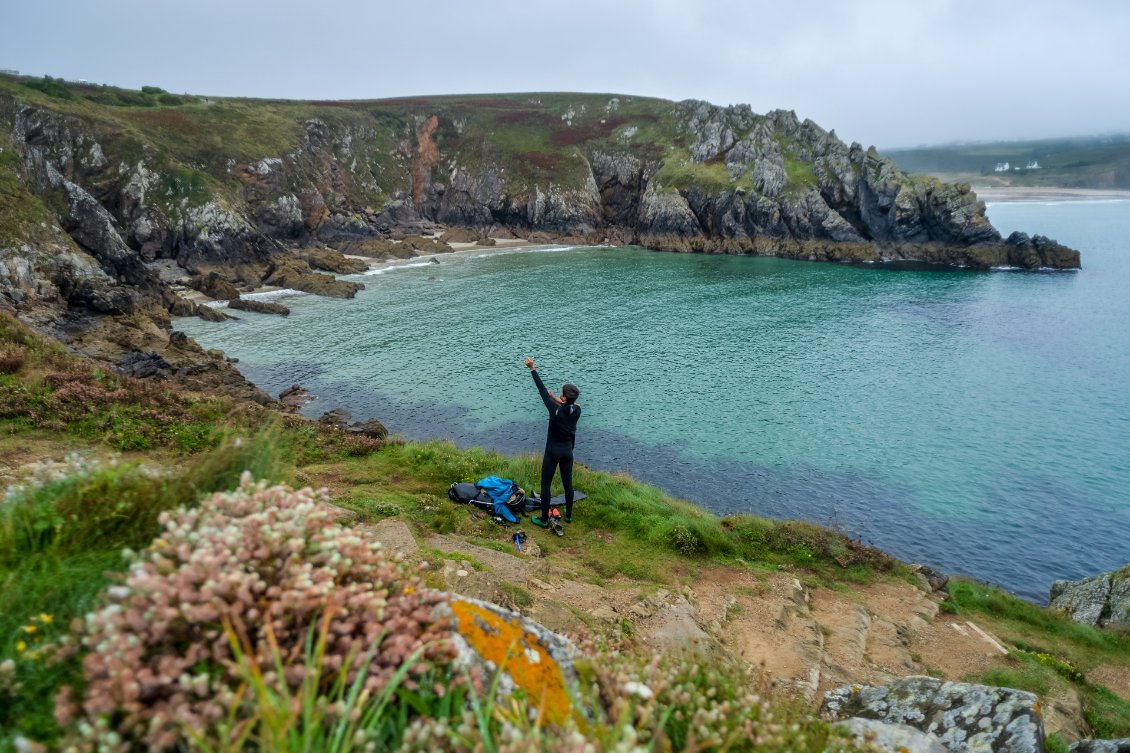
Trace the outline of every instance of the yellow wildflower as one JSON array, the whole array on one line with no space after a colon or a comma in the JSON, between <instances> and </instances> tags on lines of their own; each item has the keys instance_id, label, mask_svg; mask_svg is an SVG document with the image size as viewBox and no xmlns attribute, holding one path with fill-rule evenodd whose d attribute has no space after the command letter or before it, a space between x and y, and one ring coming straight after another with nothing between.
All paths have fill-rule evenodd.
<instances>
[{"instance_id":1,"label":"yellow wildflower","mask_svg":"<svg viewBox=\"0 0 1130 753\"><path fill-rule=\"evenodd\" d=\"M27 649L27 645L25 641L19 640L16 644L16 648L17 652L23 652Z\"/></svg>"},{"instance_id":2,"label":"yellow wildflower","mask_svg":"<svg viewBox=\"0 0 1130 753\"><path fill-rule=\"evenodd\" d=\"M22 628L25 633L29 634L33 634L37 631L37 627L34 625L27 625Z\"/></svg>"},{"instance_id":3,"label":"yellow wildflower","mask_svg":"<svg viewBox=\"0 0 1130 753\"><path fill-rule=\"evenodd\" d=\"M411 586L408 586L404 588L403 593L406 594L410 594L415 593L415 588Z\"/></svg>"},{"instance_id":4,"label":"yellow wildflower","mask_svg":"<svg viewBox=\"0 0 1130 753\"><path fill-rule=\"evenodd\" d=\"M47 625L53 623L53 617L49 614L45 613L41 613L38 618L41 623Z\"/></svg>"}]
</instances>

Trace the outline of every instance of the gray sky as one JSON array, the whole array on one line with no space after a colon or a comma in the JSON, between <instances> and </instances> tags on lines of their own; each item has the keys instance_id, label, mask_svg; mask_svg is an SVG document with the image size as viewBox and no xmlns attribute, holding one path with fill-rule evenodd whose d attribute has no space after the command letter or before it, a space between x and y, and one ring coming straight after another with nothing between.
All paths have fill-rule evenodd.
<instances>
[{"instance_id":1,"label":"gray sky","mask_svg":"<svg viewBox=\"0 0 1130 753\"><path fill-rule=\"evenodd\" d=\"M177 93L322 99L369 98L422 94L518 91L587 91L704 99L720 104L749 103L757 112L791 108L847 139L887 147L965 140L1031 138L1130 131L1130 3L1125 0L729 0L574 0L382 1L343 0L3 0L0 9L0 67L130 87L152 84Z\"/></svg>"}]
</instances>

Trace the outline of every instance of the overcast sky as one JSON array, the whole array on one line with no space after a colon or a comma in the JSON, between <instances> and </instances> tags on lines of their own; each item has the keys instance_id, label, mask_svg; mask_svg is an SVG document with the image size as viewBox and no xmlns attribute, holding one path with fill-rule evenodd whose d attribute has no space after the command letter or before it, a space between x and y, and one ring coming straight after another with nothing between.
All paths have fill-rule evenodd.
<instances>
[{"instance_id":1,"label":"overcast sky","mask_svg":"<svg viewBox=\"0 0 1130 753\"><path fill-rule=\"evenodd\" d=\"M1130 131L1130 3L1125 0L696 0L484 0L472 1L255 0L0 0L0 68L131 87L154 84L177 93L325 99L516 91L587 91L704 99L718 104L749 103L757 112L790 108L851 140L888 147L966 140L1032 138Z\"/></svg>"}]
</instances>

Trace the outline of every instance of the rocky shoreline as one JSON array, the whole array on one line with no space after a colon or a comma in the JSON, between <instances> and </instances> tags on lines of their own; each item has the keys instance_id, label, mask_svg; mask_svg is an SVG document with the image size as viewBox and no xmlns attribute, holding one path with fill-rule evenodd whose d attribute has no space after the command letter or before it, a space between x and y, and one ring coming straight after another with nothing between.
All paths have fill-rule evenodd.
<instances>
[{"instance_id":1,"label":"rocky shoreline","mask_svg":"<svg viewBox=\"0 0 1130 753\"><path fill-rule=\"evenodd\" d=\"M350 299L363 284L338 277L362 272L372 260L407 259L446 253L466 244L486 248L518 243L638 245L665 251L764 255L837 262L911 261L986 269L994 267L1079 269L1079 253L1047 239L1017 233L1004 240L986 219L984 205L969 187L903 173L892 161L782 110L758 116L747 107L589 95L387 101L337 107L216 101L143 110L111 107L80 98L58 100L0 77L0 307L85 355L130 375L172 377L187 386L269 403L225 358L172 331L172 316L196 316L217 320L249 310L286 315L285 304L242 298L266 286ZM199 294L215 301L240 301L225 309L201 304ZM219 117L228 124L229 140L216 142Z\"/></svg>"}]
</instances>

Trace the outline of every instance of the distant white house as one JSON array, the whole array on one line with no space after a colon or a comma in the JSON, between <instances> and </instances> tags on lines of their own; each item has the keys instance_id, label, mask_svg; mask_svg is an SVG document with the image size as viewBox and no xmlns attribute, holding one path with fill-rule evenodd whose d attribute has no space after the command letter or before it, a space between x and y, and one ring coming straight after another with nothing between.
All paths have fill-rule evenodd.
<instances>
[{"instance_id":1,"label":"distant white house","mask_svg":"<svg viewBox=\"0 0 1130 753\"><path fill-rule=\"evenodd\" d=\"M1040 169L1040 166L1036 160L1031 160L1026 164L1026 169Z\"/></svg>"},{"instance_id":2,"label":"distant white house","mask_svg":"<svg viewBox=\"0 0 1130 753\"><path fill-rule=\"evenodd\" d=\"M1006 172L1010 170L1010 164L1007 162L998 162L995 168L995 172Z\"/></svg>"}]
</instances>

